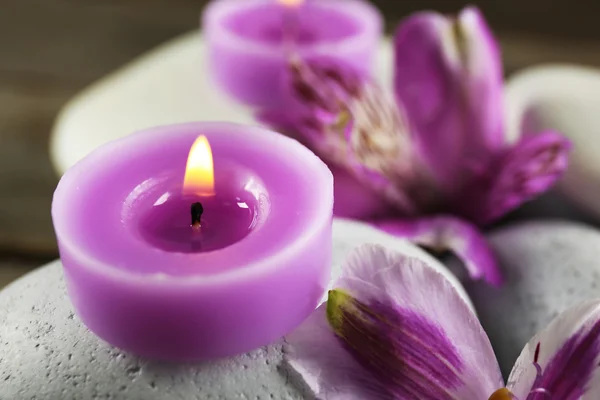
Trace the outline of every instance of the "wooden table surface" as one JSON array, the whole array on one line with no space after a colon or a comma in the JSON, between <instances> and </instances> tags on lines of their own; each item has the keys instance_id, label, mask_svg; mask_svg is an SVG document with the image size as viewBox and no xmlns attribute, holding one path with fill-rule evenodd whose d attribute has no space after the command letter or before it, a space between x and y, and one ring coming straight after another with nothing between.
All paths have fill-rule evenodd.
<instances>
[{"instance_id":1,"label":"wooden table surface","mask_svg":"<svg viewBox=\"0 0 600 400\"><path fill-rule=\"evenodd\" d=\"M184 32L197 28L200 13L204 0L0 0L0 287L32 268L58 257L50 215L51 197L57 181L48 157L48 138L53 121L61 106L79 90L122 64L161 43ZM596 19L600 12L600 2L593 0L548 1L536 0L488 0L476 2L484 11L502 43L506 69L509 73L532 64L555 61L574 62L600 66L600 31L596 27ZM375 2L385 13L389 32L406 14L419 9L435 9L446 12L456 12L465 2L452 0L380 0Z\"/></svg>"}]
</instances>

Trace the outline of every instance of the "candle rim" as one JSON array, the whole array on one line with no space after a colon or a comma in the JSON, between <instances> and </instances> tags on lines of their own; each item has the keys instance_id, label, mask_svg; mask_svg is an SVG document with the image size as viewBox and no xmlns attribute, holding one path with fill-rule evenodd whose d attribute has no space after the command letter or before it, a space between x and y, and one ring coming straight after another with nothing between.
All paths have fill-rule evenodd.
<instances>
[{"instance_id":1,"label":"candle rim","mask_svg":"<svg viewBox=\"0 0 600 400\"><path fill-rule=\"evenodd\" d=\"M374 35L378 37L383 31L383 20L381 15L374 5L367 3L363 0L324 0L310 4L327 9L333 9L338 10L358 23L360 29L357 33L341 39L317 41L313 43L300 43L296 45L301 53L313 53L325 52L333 50L337 53L355 51L357 46L361 45L365 39ZM202 31L205 35L210 32L222 42L227 43L230 47L239 49L245 52L253 52L281 56L281 46L274 46L270 44L265 44L257 40L246 38L232 32L223 25L226 18L234 12L241 12L262 5L274 3L274 0L213 0L206 7L202 16ZM364 18L365 13L369 14L371 18ZM335 8L342 2L343 7Z\"/></svg>"},{"instance_id":2,"label":"candle rim","mask_svg":"<svg viewBox=\"0 0 600 400\"><path fill-rule=\"evenodd\" d=\"M279 259L286 260L301 252L314 235L323 230L326 225L331 224L331 211L333 207L333 175L325 163L310 150L294 139L263 127L226 122L207 122L203 121L159 126L147 129L140 130L125 137L114 140L95 149L65 172L54 192L51 211L56 236L62 246L69 252L70 256L78 260L79 265L103 275L133 284L148 285L178 284L182 286L209 286L221 283L230 283L258 276L280 266ZM312 170L326 171L327 175L321 203L325 203L328 207L320 207L311 224L302 225L302 239L296 241L267 257L261 258L236 269L231 268L224 272L207 275L171 275L164 273L140 273L114 267L77 246L69 227L60 216L64 215L69 205L61 205L56 198L68 196L70 189L76 188L78 180L88 167L95 164L107 154L122 148L123 143L139 141L143 137L143 141L151 141L153 137L163 137L167 132L188 130L240 130L278 141L281 145L304 153L304 159L307 175ZM192 254L186 253L169 253L175 258L188 258L192 260L202 259L207 253ZM153 249L159 252L164 252L158 249ZM256 233L252 232L248 237Z\"/></svg>"}]
</instances>

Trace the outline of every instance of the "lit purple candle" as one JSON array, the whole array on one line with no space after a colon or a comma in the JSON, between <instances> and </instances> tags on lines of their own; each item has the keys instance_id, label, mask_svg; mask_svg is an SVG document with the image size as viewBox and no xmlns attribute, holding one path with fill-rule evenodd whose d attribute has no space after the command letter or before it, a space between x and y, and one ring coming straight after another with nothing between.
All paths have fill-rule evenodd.
<instances>
[{"instance_id":1,"label":"lit purple candle","mask_svg":"<svg viewBox=\"0 0 600 400\"><path fill-rule=\"evenodd\" d=\"M265 129L224 123L195 123L155 128L132 135L99 148L66 172L56 189L52 207L52 214L69 294L80 319L97 335L111 344L139 355L158 359L187 361L232 355L264 345L289 332L314 310L329 280L331 253L331 232L333 201L333 182L331 173L315 155L295 141Z\"/></svg>"},{"instance_id":2,"label":"lit purple candle","mask_svg":"<svg viewBox=\"0 0 600 400\"><path fill-rule=\"evenodd\" d=\"M215 0L207 6L202 18L203 32L207 41L210 68L217 83L232 97L250 106L265 107L281 104L285 99L281 86L290 56L294 54L304 57L310 57L323 55L340 60L354 67L362 73L369 74L374 63L382 32L382 19L378 10L366 1L358 0L323 0L319 1L283 0Z\"/></svg>"}]
</instances>

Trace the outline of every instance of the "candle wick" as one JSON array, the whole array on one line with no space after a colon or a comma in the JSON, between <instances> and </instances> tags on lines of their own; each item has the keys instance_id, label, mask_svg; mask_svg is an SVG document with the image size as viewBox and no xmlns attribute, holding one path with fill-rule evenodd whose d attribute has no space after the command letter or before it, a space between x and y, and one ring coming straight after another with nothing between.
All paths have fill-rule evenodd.
<instances>
[{"instance_id":1,"label":"candle wick","mask_svg":"<svg viewBox=\"0 0 600 400\"><path fill-rule=\"evenodd\" d=\"M196 202L191 205L191 225L194 230L199 230L201 226L201 217L204 211L202 204L200 202Z\"/></svg>"}]
</instances>

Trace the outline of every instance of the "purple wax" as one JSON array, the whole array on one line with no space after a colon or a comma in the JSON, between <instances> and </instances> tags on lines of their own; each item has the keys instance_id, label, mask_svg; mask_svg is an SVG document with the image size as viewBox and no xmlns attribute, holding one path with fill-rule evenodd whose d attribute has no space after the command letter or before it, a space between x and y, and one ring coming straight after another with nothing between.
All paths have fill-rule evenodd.
<instances>
[{"instance_id":1,"label":"purple wax","mask_svg":"<svg viewBox=\"0 0 600 400\"><path fill-rule=\"evenodd\" d=\"M285 6L277 4L274 7L271 1L269 4L262 4L250 9L243 13L234 13L223 21L224 27L236 35L250 40L261 41L266 44L281 45L285 39L294 40L294 44L300 47L312 45L317 42L340 41L359 33L361 29L360 23L347 14L341 13L336 9L321 8L309 3L298 10L287 10ZM292 24L289 29L294 29L293 33L294 37L286 38L285 23Z\"/></svg>"},{"instance_id":2,"label":"purple wax","mask_svg":"<svg viewBox=\"0 0 600 400\"><path fill-rule=\"evenodd\" d=\"M172 252L205 252L217 250L233 244L247 236L254 229L256 210L252 203L237 196L228 197L218 196L206 198L192 198L175 193L165 193L165 201L158 200L149 210L140 216L138 225L134 226L142 238L155 247ZM191 229L190 214L190 205L199 201L205 210L199 229Z\"/></svg>"},{"instance_id":3,"label":"purple wax","mask_svg":"<svg viewBox=\"0 0 600 400\"><path fill-rule=\"evenodd\" d=\"M216 175L216 196L197 196L183 193L181 175L175 172L171 173L169 179L156 179L145 181L125 200L122 215L122 219L133 235L137 235L142 240L165 251L186 253L214 251L236 243L260 226L269 213L268 195L264 186L256 176L235 163L224 163L219 159ZM201 203L204 210L201 220L201 227L197 230L191 229L190 207L195 202Z\"/></svg>"},{"instance_id":4,"label":"purple wax","mask_svg":"<svg viewBox=\"0 0 600 400\"><path fill-rule=\"evenodd\" d=\"M322 161L298 142L266 129L223 123L193 123L155 128L134 134L97 149L66 172L55 191L52 208L52 215L69 295L79 317L92 332L113 345L142 356L165 360L189 361L234 355L265 345L291 331L312 312L322 296L329 280L331 256L331 231L333 204L333 181L331 173ZM213 150L214 166L214 195L190 195L182 190L187 158L191 146L199 135L205 135ZM204 205L199 232L192 228L190 210L195 201Z\"/></svg>"},{"instance_id":5,"label":"purple wax","mask_svg":"<svg viewBox=\"0 0 600 400\"><path fill-rule=\"evenodd\" d=\"M207 41L209 66L216 83L228 94L238 101L254 107L270 107L282 104L287 98L282 85L286 72L289 58L293 54L303 57L326 56L348 64L361 73L370 74L375 61L382 32L382 18L377 9L365 0L336 0L306 1L302 6L290 8L274 0L216 0L207 6L202 18L203 33Z\"/></svg>"}]
</instances>

